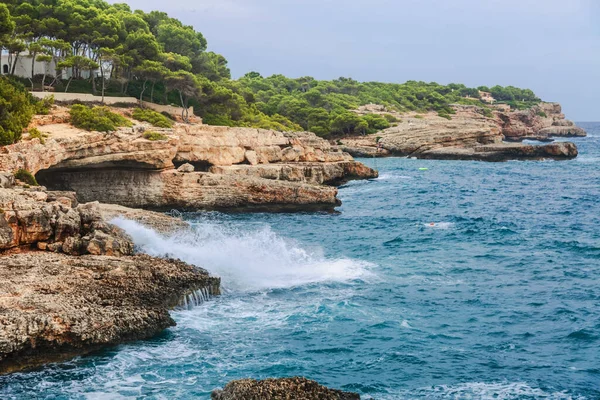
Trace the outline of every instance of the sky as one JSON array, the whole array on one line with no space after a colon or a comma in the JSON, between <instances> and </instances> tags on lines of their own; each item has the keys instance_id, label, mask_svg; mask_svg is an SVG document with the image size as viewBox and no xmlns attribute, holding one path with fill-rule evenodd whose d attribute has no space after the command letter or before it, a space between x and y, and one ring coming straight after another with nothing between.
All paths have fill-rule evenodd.
<instances>
[{"instance_id":1,"label":"sky","mask_svg":"<svg viewBox=\"0 0 600 400\"><path fill-rule=\"evenodd\" d=\"M318 79L333 79L343 76L363 81L404 82L408 80L433 81L444 84L455 82L473 87L481 86L508 85L532 89L542 100L560 102L567 117L576 121L600 121L600 0L227 0L124 0L134 9L165 11L187 25L192 25L207 38L210 50L224 55L228 60L233 76L238 77L250 71L260 72L264 76L283 74L290 77L312 76Z\"/></svg>"}]
</instances>

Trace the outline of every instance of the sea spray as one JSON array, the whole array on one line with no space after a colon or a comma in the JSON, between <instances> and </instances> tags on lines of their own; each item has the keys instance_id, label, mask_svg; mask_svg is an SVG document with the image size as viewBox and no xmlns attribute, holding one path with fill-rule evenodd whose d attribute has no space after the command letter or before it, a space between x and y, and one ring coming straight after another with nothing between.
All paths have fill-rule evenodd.
<instances>
[{"instance_id":1,"label":"sea spray","mask_svg":"<svg viewBox=\"0 0 600 400\"><path fill-rule=\"evenodd\" d=\"M211 273L221 277L224 290L245 291L258 291L268 289L288 288L317 282L345 282L373 277L371 263L345 258L330 259L324 256L322 249L317 248L310 251L303 248L297 243L275 233L268 225L244 227L219 224L209 221L202 221L192 225L190 229L168 236L162 235L153 230L133 221L121 218L110 221L125 230L133 239L139 251L155 256L173 257L206 269Z\"/></svg>"}]
</instances>

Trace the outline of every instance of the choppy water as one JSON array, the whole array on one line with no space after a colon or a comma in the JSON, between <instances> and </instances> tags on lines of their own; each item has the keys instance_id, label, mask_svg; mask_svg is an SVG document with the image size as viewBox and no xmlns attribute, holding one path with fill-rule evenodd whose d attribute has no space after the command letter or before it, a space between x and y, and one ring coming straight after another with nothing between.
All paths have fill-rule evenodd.
<instances>
[{"instance_id":1,"label":"choppy water","mask_svg":"<svg viewBox=\"0 0 600 400\"><path fill-rule=\"evenodd\" d=\"M380 179L350 183L339 191L344 204L339 215L317 214L188 215L196 227L194 236L164 238L129 221L120 221L144 250L156 255L169 254L204 267L223 278L224 295L190 311L174 313L179 326L152 340L128 345L30 373L0 377L0 398L90 398L150 398L165 399L208 398L211 390L237 378L303 375L329 385L381 399L600 399L600 124L582 124L591 133L589 138L576 140L582 156L572 161L490 163L393 159L363 161L381 171Z\"/></svg>"}]
</instances>

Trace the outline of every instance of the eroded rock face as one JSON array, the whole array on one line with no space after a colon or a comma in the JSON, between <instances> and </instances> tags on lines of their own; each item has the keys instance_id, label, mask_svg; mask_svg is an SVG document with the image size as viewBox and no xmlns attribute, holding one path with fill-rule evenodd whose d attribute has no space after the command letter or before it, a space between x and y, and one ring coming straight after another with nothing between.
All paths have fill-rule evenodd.
<instances>
[{"instance_id":1,"label":"eroded rock face","mask_svg":"<svg viewBox=\"0 0 600 400\"><path fill-rule=\"evenodd\" d=\"M0 354L0 375L50 362L59 361L109 345L152 337L175 323L167 311L178 305L182 297L191 291L202 289L212 295L218 295L220 280L209 276L205 271L179 261L154 258L146 255L114 257L88 255L77 257L40 251L0 256Z\"/></svg>"},{"instance_id":2,"label":"eroded rock face","mask_svg":"<svg viewBox=\"0 0 600 400\"><path fill-rule=\"evenodd\" d=\"M501 161L512 159L535 159L544 158L567 159L577 157L577 147L572 143L540 145L535 146L505 143L505 140L518 141L525 139L534 139L552 141L549 136L585 136L585 132L563 117L560 105L553 103L543 103L528 110L512 112L505 107L500 107L490 116L486 116L482 108L474 106L454 106L456 113L450 121L432 113L421 115L410 114L396 116L403 120L395 126L373 135L341 139L340 149L355 156L383 157L388 156L408 156L420 158L468 160ZM373 107L369 112L389 113Z\"/></svg>"},{"instance_id":3,"label":"eroded rock face","mask_svg":"<svg viewBox=\"0 0 600 400\"><path fill-rule=\"evenodd\" d=\"M554 136L586 136L586 132L581 128L577 127L572 121L566 120L559 103L542 103L539 105L526 110L510 112L498 112L497 117L501 127L502 131L506 138L511 138L515 139L528 137L539 138Z\"/></svg>"},{"instance_id":4,"label":"eroded rock face","mask_svg":"<svg viewBox=\"0 0 600 400\"><path fill-rule=\"evenodd\" d=\"M43 146L36 139L0 148L0 169L13 172L22 167L36 174L39 181L55 190L76 191L83 202L100 201L132 207L199 209L258 208L267 210L272 206L291 210L311 208L332 209L340 203L336 198L337 191L323 185L338 185L352 179L374 178L377 172L353 160L350 155L332 147L328 142L310 132L286 133L255 129L176 124L165 141L150 141L143 138L140 130L128 128L110 134L82 132L65 124L49 124L39 128L50 135ZM180 178L179 173L186 173L190 177ZM175 182L183 185L175 188Z\"/></svg>"},{"instance_id":5,"label":"eroded rock face","mask_svg":"<svg viewBox=\"0 0 600 400\"><path fill-rule=\"evenodd\" d=\"M233 381L229 383L221 390L213 390L211 397L214 400L274 400L278 399L301 400L360 400L360 395L356 393L342 391L328 388L308 379L300 377L294 377L292 378L268 379L259 381L251 379L245 379Z\"/></svg>"},{"instance_id":6,"label":"eroded rock face","mask_svg":"<svg viewBox=\"0 0 600 400\"><path fill-rule=\"evenodd\" d=\"M268 210L273 211L314 210L329 210L339 205L336 187L321 186L299 182L265 179L260 177L199 172L184 173L173 170L159 172L155 171L96 170L83 172L53 172L52 177L54 187L74 189L82 201L95 199L107 203L113 203L129 207L138 207L168 211L174 208L184 210ZM107 192L106 187L112 188Z\"/></svg>"},{"instance_id":7,"label":"eroded rock face","mask_svg":"<svg viewBox=\"0 0 600 400\"><path fill-rule=\"evenodd\" d=\"M133 244L128 236L118 228L108 224L103 220L97 203L85 204L72 208L73 199L67 197L63 197L64 193L50 193L40 190L14 189L0 189L0 251L18 247L35 245L41 250L75 255L86 254L119 256L133 254Z\"/></svg>"}]
</instances>

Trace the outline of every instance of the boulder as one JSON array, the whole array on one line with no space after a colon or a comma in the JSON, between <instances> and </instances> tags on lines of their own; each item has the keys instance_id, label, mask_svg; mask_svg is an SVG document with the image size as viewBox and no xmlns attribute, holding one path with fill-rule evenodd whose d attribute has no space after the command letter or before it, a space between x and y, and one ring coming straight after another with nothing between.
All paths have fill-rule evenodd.
<instances>
[{"instance_id":1,"label":"boulder","mask_svg":"<svg viewBox=\"0 0 600 400\"><path fill-rule=\"evenodd\" d=\"M194 172L195 170L194 166L188 163L186 163L182 165L176 170L179 172L187 173Z\"/></svg>"},{"instance_id":2,"label":"boulder","mask_svg":"<svg viewBox=\"0 0 600 400\"><path fill-rule=\"evenodd\" d=\"M360 395L356 393L342 391L334 389L330 389L315 382L301 377L295 377L291 378L269 379L262 380L243 379L230 382L222 389L214 390L211 395L211 400L277 400L281 399L294 400L360 400Z\"/></svg>"}]
</instances>

